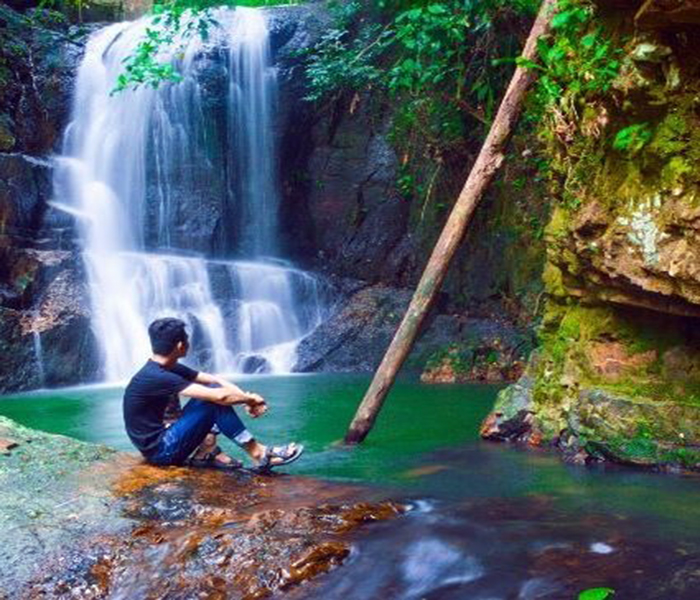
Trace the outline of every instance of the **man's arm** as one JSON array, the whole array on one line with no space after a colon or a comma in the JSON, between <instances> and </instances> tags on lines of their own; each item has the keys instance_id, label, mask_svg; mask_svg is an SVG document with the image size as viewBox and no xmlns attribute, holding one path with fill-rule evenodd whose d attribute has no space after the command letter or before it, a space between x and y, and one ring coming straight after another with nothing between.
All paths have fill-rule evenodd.
<instances>
[{"instance_id":1,"label":"man's arm","mask_svg":"<svg viewBox=\"0 0 700 600\"><path fill-rule=\"evenodd\" d=\"M246 394L238 386L217 375L212 374L200 371L194 381L201 384L208 385L216 385L233 390L242 394Z\"/></svg>"},{"instance_id":2,"label":"man's arm","mask_svg":"<svg viewBox=\"0 0 700 600\"><path fill-rule=\"evenodd\" d=\"M259 417L267 411L267 405L264 399L258 394L243 391L239 387L219 376L203 372L199 372L193 383L182 391L182 395L229 406L236 404L246 404L246 410L252 417ZM207 387L211 385L217 385L220 387Z\"/></svg>"},{"instance_id":3,"label":"man's arm","mask_svg":"<svg viewBox=\"0 0 700 600\"><path fill-rule=\"evenodd\" d=\"M212 402L218 404L229 406L237 404L244 404L250 406L260 403L254 395L248 394L237 388L235 390L230 387L217 387L213 388L197 383L191 383L179 393L184 396Z\"/></svg>"}]
</instances>

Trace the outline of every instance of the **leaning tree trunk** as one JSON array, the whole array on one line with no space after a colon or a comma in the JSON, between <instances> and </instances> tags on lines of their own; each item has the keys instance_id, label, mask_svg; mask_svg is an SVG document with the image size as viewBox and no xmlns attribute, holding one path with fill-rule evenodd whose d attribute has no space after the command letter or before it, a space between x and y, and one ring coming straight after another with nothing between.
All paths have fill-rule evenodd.
<instances>
[{"instance_id":1,"label":"leaning tree trunk","mask_svg":"<svg viewBox=\"0 0 700 600\"><path fill-rule=\"evenodd\" d=\"M400 368L412 347L427 313L444 279L451 261L461 241L474 210L504 159L504 149L520 114L527 89L535 77L534 70L518 65L513 76L485 141L428 262L408 309L363 399L345 436L345 442L349 444L362 442L371 429ZM528 37L522 56L527 62L536 60L537 40L549 31L556 0L544 0Z\"/></svg>"}]
</instances>

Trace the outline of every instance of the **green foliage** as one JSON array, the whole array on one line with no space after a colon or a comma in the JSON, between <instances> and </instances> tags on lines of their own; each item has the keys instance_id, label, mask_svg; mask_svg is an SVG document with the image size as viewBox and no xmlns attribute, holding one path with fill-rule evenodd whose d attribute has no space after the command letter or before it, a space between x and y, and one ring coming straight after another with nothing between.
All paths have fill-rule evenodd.
<instances>
[{"instance_id":1,"label":"green foliage","mask_svg":"<svg viewBox=\"0 0 700 600\"><path fill-rule=\"evenodd\" d=\"M653 132L647 123L642 123L622 128L616 135L613 141L613 147L617 150L632 155L637 153L650 141L653 136Z\"/></svg>"},{"instance_id":2,"label":"green foliage","mask_svg":"<svg viewBox=\"0 0 700 600\"><path fill-rule=\"evenodd\" d=\"M607 37L602 28L593 26L593 7L586 2L579 0L559 0L557 7L557 12L552 21L553 36L539 39L537 47L541 65L531 64L528 65L540 71L538 94L544 105L548 107L561 106L563 101L569 105L579 97L607 92L619 71L621 64L619 55L621 50L615 47L612 40Z\"/></svg>"},{"instance_id":3,"label":"green foliage","mask_svg":"<svg viewBox=\"0 0 700 600\"><path fill-rule=\"evenodd\" d=\"M610 35L596 17L596 6L589 0L559 0L553 21L551 34L540 39L537 45L537 61L521 61L524 65L536 71L539 77L534 92L529 99L526 120L535 124L551 158L548 176L552 196L559 197L563 205L575 211L581 204L581 189L591 182L591 174L598 172L605 149L598 141L607 120L605 101L612 91L612 86L620 71L623 51L617 40Z\"/></svg>"},{"instance_id":4,"label":"green foliage","mask_svg":"<svg viewBox=\"0 0 700 600\"><path fill-rule=\"evenodd\" d=\"M379 81L382 72L375 64L377 57L383 52L390 32L375 23L362 29L357 37L353 38L348 30L335 28L323 35L314 52L309 59L307 67L307 74L312 84L306 99L312 101L319 101L339 91L348 89L352 90L369 88Z\"/></svg>"},{"instance_id":5,"label":"green foliage","mask_svg":"<svg viewBox=\"0 0 700 600\"><path fill-rule=\"evenodd\" d=\"M439 2L413 1L387 1L379 3L381 15L378 20L359 18L364 7L357 2L348 3L337 15L333 29L326 34L310 54L307 69L311 89L310 100L320 100L344 91L360 91L373 87L380 87L394 97L425 98L435 95L443 104L458 104L467 97L485 113L491 114L499 87L503 84L505 69L492 68L491 61L504 54L511 54L517 47L517 41L508 36L495 36L495 21L510 15L531 12L532 3L523 1L514 3L503 0L443 0Z\"/></svg>"},{"instance_id":6,"label":"green foliage","mask_svg":"<svg viewBox=\"0 0 700 600\"><path fill-rule=\"evenodd\" d=\"M188 0L175 0L171 2L156 2L153 7L154 16L146 30L143 39L132 54L125 60L124 72L119 75L113 93L145 85L155 88L165 81L178 82L181 78L174 64L163 59L162 54L167 49L172 49L174 45L183 45L195 33L206 39L212 21L207 0L206 4L197 0L196 4Z\"/></svg>"},{"instance_id":7,"label":"green foliage","mask_svg":"<svg viewBox=\"0 0 700 600\"><path fill-rule=\"evenodd\" d=\"M445 193L452 199L455 190L441 189L442 182L462 173L470 144L479 145L512 70L512 64L492 64L495 59L516 54L538 3L534 0L383 0L379 2L365 0L337 4L333 27L307 55L307 71L310 91L306 99L321 103L331 103L343 97L354 98L351 105L363 99L363 93L371 90L373 103L391 106L392 124L389 139L402 160L397 189L406 200L416 200L415 218L430 228L449 206L444 200Z\"/></svg>"},{"instance_id":8,"label":"green foliage","mask_svg":"<svg viewBox=\"0 0 700 600\"><path fill-rule=\"evenodd\" d=\"M615 593L614 589L608 588L600 588L592 588L581 592L578 597L578 600L606 600L612 597Z\"/></svg>"}]
</instances>

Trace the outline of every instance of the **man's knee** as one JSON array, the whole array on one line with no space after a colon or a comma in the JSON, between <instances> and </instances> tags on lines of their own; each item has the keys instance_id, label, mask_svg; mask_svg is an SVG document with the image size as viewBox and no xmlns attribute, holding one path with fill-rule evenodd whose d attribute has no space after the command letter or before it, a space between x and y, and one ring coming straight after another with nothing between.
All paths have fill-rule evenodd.
<instances>
[{"instance_id":1,"label":"man's knee","mask_svg":"<svg viewBox=\"0 0 700 600\"><path fill-rule=\"evenodd\" d=\"M183 415L191 419L195 418L198 420L204 420L213 422L217 417L219 405L206 401L194 399L191 399L186 406Z\"/></svg>"}]
</instances>

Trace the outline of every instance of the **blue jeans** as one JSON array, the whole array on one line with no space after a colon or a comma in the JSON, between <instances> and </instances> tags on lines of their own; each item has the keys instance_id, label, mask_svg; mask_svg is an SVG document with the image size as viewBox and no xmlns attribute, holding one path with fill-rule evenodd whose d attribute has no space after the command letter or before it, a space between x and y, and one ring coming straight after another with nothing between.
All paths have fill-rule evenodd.
<instances>
[{"instance_id":1,"label":"blue jeans","mask_svg":"<svg viewBox=\"0 0 700 600\"><path fill-rule=\"evenodd\" d=\"M246 431L245 426L232 407L224 406L202 400L190 399L184 408L182 416L162 434L155 452L146 458L148 462L157 465L175 465L182 464L187 458L203 441L215 424L225 436L234 441L236 437Z\"/></svg>"}]
</instances>

